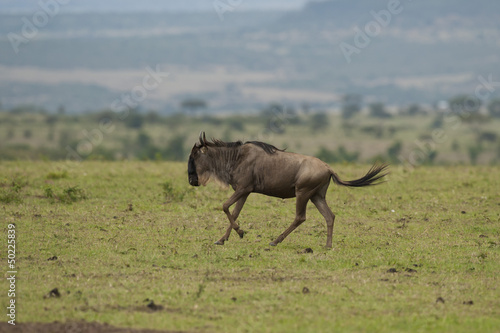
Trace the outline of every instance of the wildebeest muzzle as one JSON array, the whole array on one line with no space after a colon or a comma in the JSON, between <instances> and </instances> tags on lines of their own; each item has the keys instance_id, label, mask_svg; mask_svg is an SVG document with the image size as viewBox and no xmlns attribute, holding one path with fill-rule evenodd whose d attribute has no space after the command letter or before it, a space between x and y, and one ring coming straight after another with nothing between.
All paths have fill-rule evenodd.
<instances>
[{"instance_id":1,"label":"wildebeest muzzle","mask_svg":"<svg viewBox=\"0 0 500 333\"><path fill-rule=\"evenodd\" d=\"M193 186L199 186L198 177L195 175L190 175L189 178L189 184Z\"/></svg>"},{"instance_id":2,"label":"wildebeest muzzle","mask_svg":"<svg viewBox=\"0 0 500 333\"><path fill-rule=\"evenodd\" d=\"M193 186L199 186L198 176L196 172L196 169L193 157L190 156L188 164L188 176L189 184Z\"/></svg>"}]
</instances>

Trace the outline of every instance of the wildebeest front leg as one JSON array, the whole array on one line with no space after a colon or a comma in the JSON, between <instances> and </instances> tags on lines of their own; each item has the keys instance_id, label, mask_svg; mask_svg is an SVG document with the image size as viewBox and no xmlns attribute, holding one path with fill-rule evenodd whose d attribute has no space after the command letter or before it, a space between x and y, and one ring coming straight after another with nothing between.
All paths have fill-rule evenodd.
<instances>
[{"instance_id":1,"label":"wildebeest front leg","mask_svg":"<svg viewBox=\"0 0 500 333\"><path fill-rule=\"evenodd\" d=\"M235 192L223 205L223 209L227 216L229 220L230 224L225 233L220 240L218 240L215 244L219 245L223 245L225 241L227 241L229 237L233 228L239 235L242 239L244 235L244 231L240 229L238 224L235 222L238 217L240 212L243 207L246 200L249 194L248 192ZM230 206L234 204L236 201L236 205L231 215L229 211Z\"/></svg>"}]
</instances>

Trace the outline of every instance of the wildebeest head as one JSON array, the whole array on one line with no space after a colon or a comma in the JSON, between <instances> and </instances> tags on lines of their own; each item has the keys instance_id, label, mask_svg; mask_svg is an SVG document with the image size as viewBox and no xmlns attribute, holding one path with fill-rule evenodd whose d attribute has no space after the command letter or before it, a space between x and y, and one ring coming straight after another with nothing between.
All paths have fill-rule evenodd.
<instances>
[{"instance_id":1,"label":"wildebeest head","mask_svg":"<svg viewBox=\"0 0 500 333\"><path fill-rule=\"evenodd\" d=\"M200 132L199 141L193 147L190 154L188 164L188 170L189 184L193 186L206 185L210 177L210 157L206 154L208 149L207 141L204 132Z\"/></svg>"}]
</instances>

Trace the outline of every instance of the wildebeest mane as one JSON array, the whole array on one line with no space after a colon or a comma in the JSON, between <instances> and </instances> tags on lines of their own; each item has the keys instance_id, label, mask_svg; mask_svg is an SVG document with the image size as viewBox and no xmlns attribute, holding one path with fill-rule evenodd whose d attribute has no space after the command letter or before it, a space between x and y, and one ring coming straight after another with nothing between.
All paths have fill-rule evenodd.
<instances>
[{"instance_id":1,"label":"wildebeest mane","mask_svg":"<svg viewBox=\"0 0 500 333\"><path fill-rule=\"evenodd\" d=\"M213 147L232 148L239 147L245 144L252 144L257 146L264 150L265 152L269 154L273 154L277 151L285 151L283 150L278 148L273 145L259 141L246 141L244 144L242 141L230 142L225 142L221 140L216 139L212 139L212 141L207 141L206 140L205 145L209 147Z\"/></svg>"},{"instance_id":2,"label":"wildebeest mane","mask_svg":"<svg viewBox=\"0 0 500 333\"><path fill-rule=\"evenodd\" d=\"M208 147L216 147L229 148L238 147L242 145L243 145L242 141L230 142L225 142L221 140L216 139L212 139L212 141L206 141L205 144Z\"/></svg>"},{"instance_id":3,"label":"wildebeest mane","mask_svg":"<svg viewBox=\"0 0 500 333\"><path fill-rule=\"evenodd\" d=\"M255 145L263 149L266 153L270 154L274 154L277 151L285 151L283 150L278 148L273 145L258 141L247 141L246 143L254 144Z\"/></svg>"}]
</instances>

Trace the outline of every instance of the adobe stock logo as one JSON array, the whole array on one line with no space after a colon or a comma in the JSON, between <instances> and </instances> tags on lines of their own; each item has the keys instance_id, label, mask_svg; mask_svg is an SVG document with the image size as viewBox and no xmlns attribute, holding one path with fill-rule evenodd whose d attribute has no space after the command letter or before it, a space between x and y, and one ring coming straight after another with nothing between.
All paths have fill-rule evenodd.
<instances>
[{"instance_id":1,"label":"adobe stock logo","mask_svg":"<svg viewBox=\"0 0 500 333\"><path fill-rule=\"evenodd\" d=\"M393 16L400 14L404 8L399 0L389 0L385 9L378 11L371 10L370 15L375 19L370 21L365 24L363 30L358 27L353 28L355 32L352 45L346 42L341 42L339 45L343 55L349 65L352 61L352 57L354 54L358 54L364 49L369 46L373 38L377 37L382 31L385 28L391 23Z\"/></svg>"},{"instance_id":2,"label":"adobe stock logo","mask_svg":"<svg viewBox=\"0 0 500 333\"><path fill-rule=\"evenodd\" d=\"M58 15L62 6L67 4L72 0L39 0L38 5L40 9L33 14L30 19L25 15L20 19L23 23L19 33L13 32L8 33L7 36L12 48L16 54L19 54L21 44L26 44L37 36L40 29L44 28L49 23L51 19Z\"/></svg>"},{"instance_id":3,"label":"adobe stock logo","mask_svg":"<svg viewBox=\"0 0 500 333\"><path fill-rule=\"evenodd\" d=\"M214 0L212 4L214 9L218 15L221 22L224 21L224 15L227 11L232 12L243 3L243 0Z\"/></svg>"}]
</instances>

